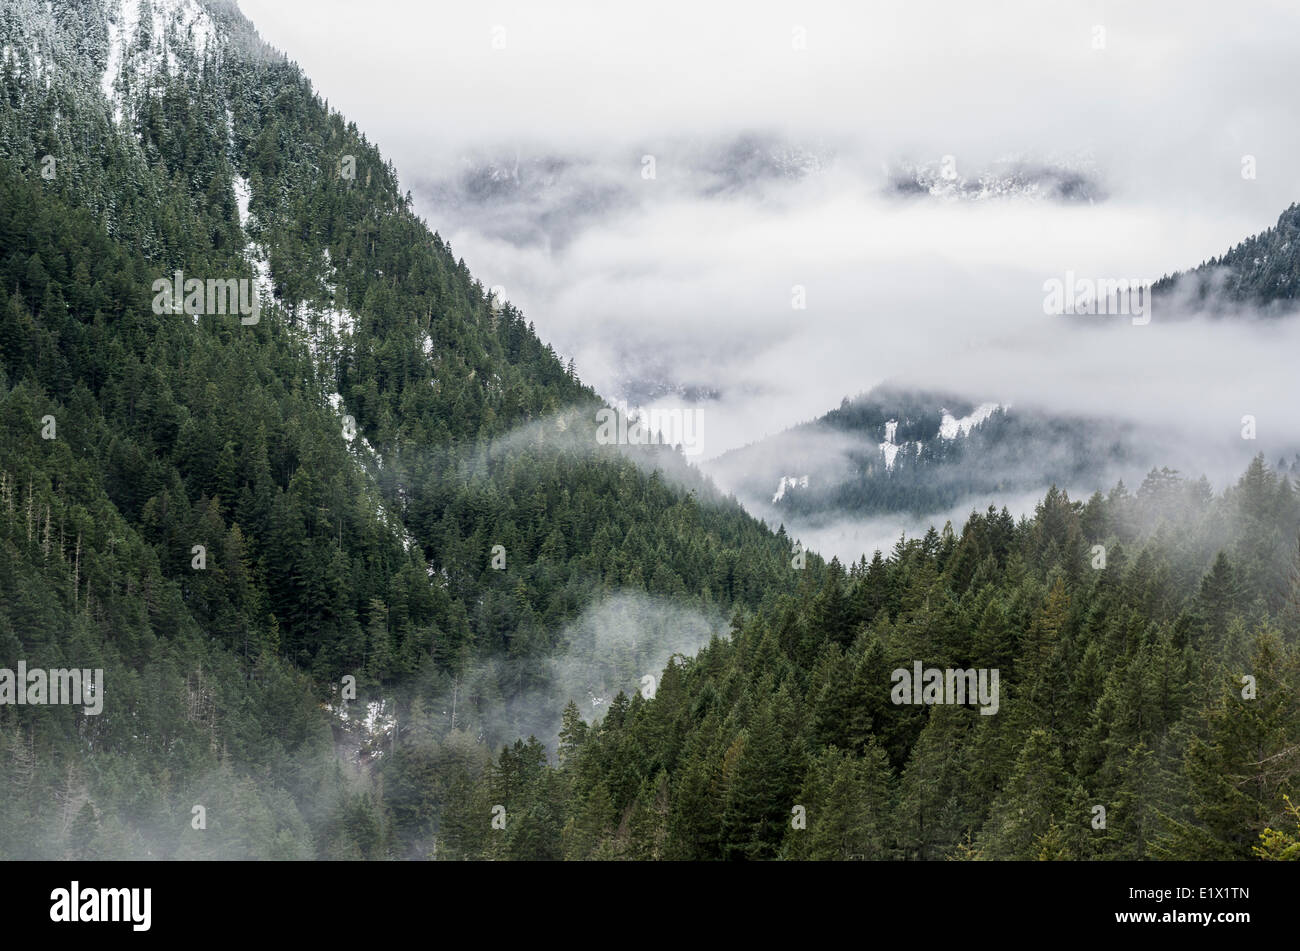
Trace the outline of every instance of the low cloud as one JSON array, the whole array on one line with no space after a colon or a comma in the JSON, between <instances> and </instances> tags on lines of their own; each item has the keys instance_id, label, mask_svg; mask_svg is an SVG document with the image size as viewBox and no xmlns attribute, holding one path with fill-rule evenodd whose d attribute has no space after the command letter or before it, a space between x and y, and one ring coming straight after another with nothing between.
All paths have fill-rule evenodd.
<instances>
[{"instance_id":1,"label":"low cloud","mask_svg":"<svg viewBox=\"0 0 1300 951\"><path fill-rule=\"evenodd\" d=\"M557 652L544 658L515 659L503 656L477 666L465 676L460 696L493 695L498 684L536 684L516 692L498 704L488 704L482 711L484 732L494 736L535 736L553 751L561 725L564 707L572 700L588 723L601 719L619 692L629 697L638 692L653 694L671 656L693 657L715 636L726 637L729 624L720 612L711 615L668 598L625 590L612 593L595 602L560 632Z\"/></svg>"}]
</instances>

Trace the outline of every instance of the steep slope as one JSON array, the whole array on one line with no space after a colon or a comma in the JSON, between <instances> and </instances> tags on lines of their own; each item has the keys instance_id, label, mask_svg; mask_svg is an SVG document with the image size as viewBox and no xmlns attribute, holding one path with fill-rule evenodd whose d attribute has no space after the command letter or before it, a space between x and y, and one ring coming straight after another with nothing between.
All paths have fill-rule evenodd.
<instances>
[{"instance_id":1,"label":"steep slope","mask_svg":"<svg viewBox=\"0 0 1300 951\"><path fill-rule=\"evenodd\" d=\"M1164 300L1193 312L1204 311L1223 313L1252 308L1274 316L1291 313L1300 291L1300 206L1293 204L1281 214L1275 226L1246 239L1221 256L1211 259L1188 271L1165 276L1153 286L1153 293L1163 296Z\"/></svg>"},{"instance_id":2,"label":"steep slope","mask_svg":"<svg viewBox=\"0 0 1300 951\"><path fill-rule=\"evenodd\" d=\"M0 852L9 858L70 855L236 857L424 855L421 837L440 820L437 797L407 811L382 798L365 774L445 737L470 760L558 715L569 686L548 664L582 634L578 620L609 597L630 591L688 606L710 617L792 586L788 541L755 522L664 447L602 446L595 437L598 402L510 305L494 300L414 214L378 150L316 96L299 70L261 42L233 4L219 0L126 0L120 3L16 0L0 10L0 308L3 522L0 617L6 659L105 669L103 714L0 706L8 797L0 814ZM212 313L201 293L191 314L166 289L179 271L183 280L235 282L257 310ZM641 642L601 669L611 689L636 685L657 651ZM190 826L193 805L208 807L211 835ZM358 682L355 704L340 688L347 677Z\"/></svg>"}]
</instances>

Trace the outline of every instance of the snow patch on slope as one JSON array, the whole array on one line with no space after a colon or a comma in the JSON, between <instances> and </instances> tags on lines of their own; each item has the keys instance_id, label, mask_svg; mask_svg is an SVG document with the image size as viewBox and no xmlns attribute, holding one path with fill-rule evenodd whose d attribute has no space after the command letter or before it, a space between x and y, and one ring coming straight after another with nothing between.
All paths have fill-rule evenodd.
<instances>
[{"instance_id":1,"label":"snow patch on slope","mask_svg":"<svg viewBox=\"0 0 1300 951\"><path fill-rule=\"evenodd\" d=\"M967 436L997 410L1006 407L996 402L984 402L969 414L957 419L945 408L941 408L941 420L937 435L944 440L952 440ZM896 419L885 422L885 441L879 444L879 450L883 454L886 470L892 470L901 451L911 445L915 445L915 454L919 458L923 452L924 442L920 441L897 444L896 439L899 421Z\"/></svg>"},{"instance_id":2,"label":"snow patch on slope","mask_svg":"<svg viewBox=\"0 0 1300 951\"><path fill-rule=\"evenodd\" d=\"M239 219L241 229L247 230L250 218L251 187L248 178L243 176L237 176L232 183L237 203Z\"/></svg>"},{"instance_id":3,"label":"snow patch on slope","mask_svg":"<svg viewBox=\"0 0 1300 951\"><path fill-rule=\"evenodd\" d=\"M805 475L801 477L795 476L782 477L772 500L773 504L779 501L785 496L787 490L799 487L806 488L809 484L809 476Z\"/></svg>"},{"instance_id":4,"label":"snow patch on slope","mask_svg":"<svg viewBox=\"0 0 1300 951\"><path fill-rule=\"evenodd\" d=\"M146 90L158 85L160 80L178 74L183 66L178 50L199 59L217 47L217 29L208 12L195 0L119 0L110 11L108 32L109 44L106 65L100 81L100 89L113 108L114 122L120 124L123 118L127 91ZM143 11L148 13L149 35L142 39L140 32Z\"/></svg>"},{"instance_id":5,"label":"snow patch on slope","mask_svg":"<svg viewBox=\"0 0 1300 951\"><path fill-rule=\"evenodd\" d=\"M398 723L394 711L396 705L388 698L366 700L364 715L355 716L349 712L349 702L340 698L324 705L325 709L336 718L342 730L356 746L351 752L357 762L362 763L381 757L384 751L381 746L390 741Z\"/></svg>"},{"instance_id":6,"label":"snow patch on slope","mask_svg":"<svg viewBox=\"0 0 1300 951\"><path fill-rule=\"evenodd\" d=\"M898 420L891 420L886 422L885 441L879 444L880 451L885 455L886 470L892 469L897 456L902 447L894 443L898 425Z\"/></svg>"},{"instance_id":7,"label":"snow patch on slope","mask_svg":"<svg viewBox=\"0 0 1300 951\"><path fill-rule=\"evenodd\" d=\"M962 436L966 436L978 425L987 419L1000 407L998 403L986 402L977 407L972 413L960 419L954 418L946 408L942 409L942 419L939 432L940 437L949 440Z\"/></svg>"},{"instance_id":8,"label":"snow patch on slope","mask_svg":"<svg viewBox=\"0 0 1300 951\"><path fill-rule=\"evenodd\" d=\"M101 78L101 89L105 97L114 103L114 114L115 122L121 122L121 99L114 96L117 82L121 73L129 43L138 31L140 6L137 0L120 0L117 9L110 17L109 34L109 48L106 68Z\"/></svg>"},{"instance_id":9,"label":"snow patch on slope","mask_svg":"<svg viewBox=\"0 0 1300 951\"><path fill-rule=\"evenodd\" d=\"M346 337L353 333L356 323L354 315L345 307L338 303L340 297L337 270L330 257L328 249L324 249L324 255L326 272L323 297L329 301L326 305L319 305L312 302L301 302L300 311L304 325L308 333L308 347L314 359L319 359L323 356L337 369Z\"/></svg>"}]
</instances>

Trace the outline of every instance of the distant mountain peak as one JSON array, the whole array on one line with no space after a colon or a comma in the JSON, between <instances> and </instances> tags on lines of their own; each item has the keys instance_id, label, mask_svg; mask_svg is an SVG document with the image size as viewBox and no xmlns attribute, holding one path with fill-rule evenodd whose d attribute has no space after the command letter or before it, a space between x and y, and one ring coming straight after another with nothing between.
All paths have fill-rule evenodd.
<instances>
[{"instance_id":1,"label":"distant mountain peak","mask_svg":"<svg viewBox=\"0 0 1300 951\"><path fill-rule=\"evenodd\" d=\"M1067 203L1090 203L1105 200L1106 194L1094 172L1085 165L1023 159L1004 159L969 174L951 155L942 159L918 164L902 163L886 171L888 192L903 197L922 196L951 201L984 201L998 199L1021 199L1046 200Z\"/></svg>"}]
</instances>

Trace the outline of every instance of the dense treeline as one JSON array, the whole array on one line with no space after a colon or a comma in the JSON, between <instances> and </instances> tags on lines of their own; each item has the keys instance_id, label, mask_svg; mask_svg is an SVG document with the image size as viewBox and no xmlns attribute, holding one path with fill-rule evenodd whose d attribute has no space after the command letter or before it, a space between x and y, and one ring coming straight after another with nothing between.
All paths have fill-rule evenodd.
<instances>
[{"instance_id":1,"label":"dense treeline","mask_svg":"<svg viewBox=\"0 0 1300 951\"><path fill-rule=\"evenodd\" d=\"M899 544L889 557L808 571L798 592L736 620L731 637L665 670L654 699L620 696L601 723L591 726L568 710L558 765L547 765L537 742L517 743L490 765L465 765L440 827L439 853L473 857L731 859L1153 858L1238 859L1295 854L1296 823L1288 804L1300 776L1300 497L1258 458L1237 485L1218 497L1168 471L1153 472L1134 496L1122 488L1082 504L1053 489L1031 519L1016 523L1004 510L972 515L960 536L947 529ZM891 671L917 662L940 668L1000 669L1001 702L994 716L968 705L898 705L891 701ZM454 755L435 746L407 753L406 763ZM489 824L497 805L505 806L504 830Z\"/></svg>"}]
</instances>

